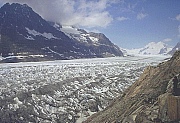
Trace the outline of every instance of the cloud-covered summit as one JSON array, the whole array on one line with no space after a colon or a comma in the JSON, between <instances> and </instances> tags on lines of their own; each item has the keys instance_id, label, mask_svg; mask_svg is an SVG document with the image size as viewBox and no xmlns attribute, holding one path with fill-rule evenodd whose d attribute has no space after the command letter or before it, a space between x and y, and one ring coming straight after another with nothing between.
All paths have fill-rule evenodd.
<instances>
[{"instance_id":1,"label":"cloud-covered summit","mask_svg":"<svg viewBox=\"0 0 180 123\"><path fill-rule=\"evenodd\" d=\"M51 21L58 22L64 25L72 25L88 27L105 27L109 25L113 20L113 18L107 10L107 8L118 1L119 0L110 0L112 1L106 0L94 0L90 1L86 0L53 0L53 2L49 0L1 0L5 3L6 2L11 2L9 3L16 2L24 4L28 4L30 6L39 14L44 18L47 20Z\"/></svg>"}]
</instances>

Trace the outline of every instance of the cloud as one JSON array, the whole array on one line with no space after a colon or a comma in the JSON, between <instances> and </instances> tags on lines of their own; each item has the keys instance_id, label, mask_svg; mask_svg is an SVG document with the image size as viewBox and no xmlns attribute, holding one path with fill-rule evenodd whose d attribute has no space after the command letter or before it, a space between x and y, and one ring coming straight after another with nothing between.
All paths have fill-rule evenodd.
<instances>
[{"instance_id":1,"label":"cloud","mask_svg":"<svg viewBox=\"0 0 180 123\"><path fill-rule=\"evenodd\" d=\"M173 17L169 17L170 20L176 21L180 21L180 14L176 15L178 16L171 18Z\"/></svg>"},{"instance_id":2,"label":"cloud","mask_svg":"<svg viewBox=\"0 0 180 123\"><path fill-rule=\"evenodd\" d=\"M180 15L179 13L176 17L176 20L180 21Z\"/></svg>"},{"instance_id":3,"label":"cloud","mask_svg":"<svg viewBox=\"0 0 180 123\"><path fill-rule=\"evenodd\" d=\"M122 21L129 20L129 18L125 17L121 16L123 17L118 17L117 20Z\"/></svg>"},{"instance_id":4,"label":"cloud","mask_svg":"<svg viewBox=\"0 0 180 123\"><path fill-rule=\"evenodd\" d=\"M139 20L141 20L148 16L148 14L140 12L141 13L138 13L136 18Z\"/></svg>"},{"instance_id":5,"label":"cloud","mask_svg":"<svg viewBox=\"0 0 180 123\"><path fill-rule=\"evenodd\" d=\"M171 42L173 40L169 38L167 38L162 41L163 42Z\"/></svg>"},{"instance_id":6,"label":"cloud","mask_svg":"<svg viewBox=\"0 0 180 123\"><path fill-rule=\"evenodd\" d=\"M53 2L50 0L1 0L4 2L8 2L13 3L11 2L16 2L24 4L25 3L29 5L31 7L39 14L45 19L49 21L53 21L58 22L64 25L72 25L88 27L105 27L109 25L113 20L112 16L110 14L107 10L111 5L116 3L120 0L111 0L113 1L105 0L97 0L93 1L85 0L53 0Z\"/></svg>"}]
</instances>

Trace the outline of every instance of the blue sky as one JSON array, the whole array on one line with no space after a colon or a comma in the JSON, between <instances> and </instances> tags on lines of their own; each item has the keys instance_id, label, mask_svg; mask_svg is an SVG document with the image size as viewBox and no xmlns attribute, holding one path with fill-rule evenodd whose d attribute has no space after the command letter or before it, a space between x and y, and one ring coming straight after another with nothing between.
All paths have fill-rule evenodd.
<instances>
[{"instance_id":1,"label":"blue sky","mask_svg":"<svg viewBox=\"0 0 180 123\"><path fill-rule=\"evenodd\" d=\"M71 25L86 29L86 30L104 33L111 41L120 47L127 48L139 48L144 46L150 42L157 42L162 41L168 44L173 46L177 44L180 40L180 0L54 0L53 2L49 0L1 0L0 6L7 2L11 2L25 3L32 7L37 13L47 20L58 22L64 25Z\"/></svg>"},{"instance_id":2,"label":"blue sky","mask_svg":"<svg viewBox=\"0 0 180 123\"><path fill-rule=\"evenodd\" d=\"M120 21L114 20L111 25L106 28L105 33L108 37L121 47L121 46L127 48L136 48L141 47L145 45L149 42L155 41L153 42L163 41L168 44L171 45L175 45L180 39L179 35L180 33L179 31L180 19L177 17L180 16L180 1L178 0L146 0L148 1L135 2L133 3L129 2L129 4L133 6L134 4L134 8L132 7L128 10L125 12L120 12L122 11L117 9L117 13L115 14L111 14L115 17L113 18L120 17L128 18ZM111 33L111 31L113 32L115 33Z\"/></svg>"}]
</instances>

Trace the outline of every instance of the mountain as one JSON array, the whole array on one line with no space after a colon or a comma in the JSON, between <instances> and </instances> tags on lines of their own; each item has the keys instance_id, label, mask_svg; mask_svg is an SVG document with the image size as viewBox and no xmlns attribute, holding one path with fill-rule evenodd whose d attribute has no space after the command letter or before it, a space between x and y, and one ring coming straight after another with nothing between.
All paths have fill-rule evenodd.
<instances>
[{"instance_id":1,"label":"mountain","mask_svg":"<svg viewBox=\"0 0 180 123\"><path fill-rule=\"evenodd\" d=\"M149 42L151 43L147 44L144 48L134 49L131 50L125 49L125 53L127 54L140 55L166 55L172 48L170 47L166 44L162 42L156 42L158 43L154 42Z\"/></svg>"},{"instance_id":2,"label":"mountain","mask_svg":"<svg viewBox=\"0 0 180 123\"><path fill-rule=\"evenodd\" d=\"M88 118L84 123L179 123L180 119L180 107L179 109L180 101L180 51L177 51L170 60L165 62L161 63L155 67L150 66L145 69L143 73L137 81L124 91L122 96L120 96L113 101L106 109L95 114Z\"/></svg>"},{"instance_id":3,"label":"mountain","mask_svg":"<svg viewBox=\"0 0 180 123\"><path fill-rule=\"evenodd\" d=\"M170 51L169 52L168 54L172 54L171 55L175 53L176 51L180 50L180 42L178 42L176 46Z\"/></svg>"},{"instance_id":4,"label":"mountain","mask_svg":"<svg viewBox=\"0 0 180 123\"><path fill-rule=\"evenodd\" d=\"M144 47L144 48L139 51L139 54L152 55L162 54L166 54L172 49L168 47L165 43L161 42L156 42L158 43L152 42L150 43Z\"/></svg>"},{"instance_id":5,"label":"mountain","mask_svg":"<svg viewBox=\"0 0 180 123\"><path fill-rule=\"evenodd\" d=\"M90 49L96 54L99 54L103 56L103 57L114 56L122 56L122 53L119 47L113 44L104 34L100 33L88 32L82 29L79 29L75 27L71 26L63 26L57 23L52 23L50 24L56 28L56 29L61 31L65 33L68 37L77 42L84 45Z\"/></svg>"},{"instance_id":6,"label":"mountain","mask_svg":"<svg viewBox=\"0 0 180 123\"><path fill-rule=\"evenodd\" d=\"M87 58L100 57L104 57L109 56L105 54L111 54L111 56L122 56L122 53L117 46L116 49L113 44L108 40L110 44L94 46L89 43L85 44L78 41L73 38L71 38L66 34L60 30L59 30L53 26L39 15L32 10L27 4L22 5L17 3L10 4L8 3L0 8L0 53L4 57L6 57L5 62L12 60L12 62L25 61L30 61L49 60L64 59ZM14 57L8 57L12 55Z\"/></svg>"}]
</instances>

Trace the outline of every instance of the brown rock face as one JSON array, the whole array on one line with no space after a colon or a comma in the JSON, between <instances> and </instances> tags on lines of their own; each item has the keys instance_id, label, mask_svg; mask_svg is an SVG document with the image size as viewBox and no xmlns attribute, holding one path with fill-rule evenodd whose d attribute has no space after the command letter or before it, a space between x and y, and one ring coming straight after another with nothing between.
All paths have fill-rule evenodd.
<instances>
[{"instance_id":1,"label":"brown rock face","mask_svg":"<svg viewBox=\"0 0 180 123\"><path fill-rule=\"evenodd\" d=\"M93 115L83 123L180 123L180 97L179 93L180 85L180 51L177 51L169 61L162 63L155 67L147 67L144 72L136 82L124 92L123 96L115 99L115 101L104 110Z\"/></svg>"},{"instance_id":2,"label":"brown rock face","mask_svg":"<svg viewBox=\"0 0 180 123\"><path fill-rule=\"evenodd\" d=\"M179 76L176 76L170 81L168 85L169 85L167 89L165 94L163 94L158 97L159 111L159 119L160 119L164 122L172 122L179 121L180 119L180 99L179 92L178 90L180 89L178 85L179 83L180 85L180 73Z\"/></svg>"},{"instance_id":3,"label":"brown rock face","mask_svg":"<svg viewBox=\"0 0 180 123\"><path fill-rule=\"evenodd\" d=\"M173 80L173 95L178 96L180 96L180 84L178 80L178 77L176 75Z\"/></svg>"},{"instance_id":4,"label":"brown rock face","mask_svg":"<svg viewBox=\"0 0 180 123\"><path fill-rule=\"evenodd\" d=\"M159 97L158 103L159 105L159 120L160 118L162 122L172 122L179 121L180 119L180 96L175 96L169 93L166 93L160 96Z\"/></svg>"},{"instance_id":5,"label":"brown rock face","mask_svg":"<svg viewBox=\"0 0 180 123\"><path fill-rule=\"evenodd\" d=\"M179 120L180 118L180 97L172 96L168 96L167 100L168 108L167 112L168 111L167 113L171 121Z\"/></svg>"}]
</instances>

